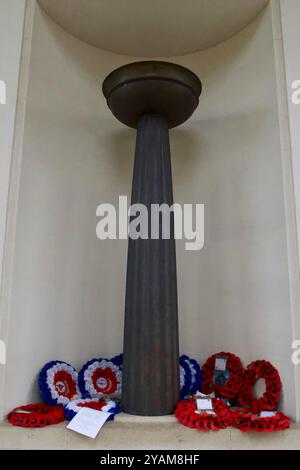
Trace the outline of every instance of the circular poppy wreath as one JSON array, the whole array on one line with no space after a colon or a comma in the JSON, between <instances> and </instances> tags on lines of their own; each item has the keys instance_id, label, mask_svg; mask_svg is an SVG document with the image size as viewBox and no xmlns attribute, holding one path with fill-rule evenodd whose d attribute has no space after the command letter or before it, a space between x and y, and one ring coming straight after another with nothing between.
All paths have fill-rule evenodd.
<instances>
[{"instance_id":1,"label":"circular poppy wreath","mask_svg":"<svg viewBox=\"0 0 300 470\"><path fill-rule=\"evenodd\" d=\"M274 410L279 402L281 389L281 382L279 374L277 370L269 361L263 360L257 360L248 365L244 372L241 387L239 391L238 399L241 405L249 405L253 412L257 412L263 410ZM263 395L259 398L254 398L252 393L254 385L260 377L265 380L266 389Z\"/></svg>"},{"instance_id":2,"label":"circular poppy wreath","mask_svg":"<svg viewBox=\"0 0 300 470\"><path fill-rule=\"evenodd\" d=\"M100 398L89 398L77 400L68 403L65 408L65 415L67 420L69 421L79 412L81 408L86 407L101 411L112 413L112 416L109 417L108 420L113 420L115 414L121 411L119 407L115 402L104 397Z\"/></svg>"},{"instance_id":3,"label":"circular poppy wreath","mask_svg":"<svg viewBox=\"0 0 300 470\"><path fill-rule=\"evenodd\" d=\"M209 393L215 392L216 396L226 398L229 400L235 398L239 391L243 374L243 367L241 361L239 357L233 354L226 352L220 352L209 357L205 363L202 367L202 374L203 378L202 380L201 391L206 394L211 394ZM214 382L213 375L214 377L215 363L216 359L220 357L227 357L226 368L229 374L229 377L223 385L219 385Z\"/></svg>"},{"instance_id":4,"label":"circular poppy wreath","mask_svg":"<svg viewBox=\"0 0 300 470\"><path fill-rule=\"evenodd\" d=\"M203 431L217 431L221 429L224 429L231 425L232 419L230 410L226 404L222 399L212 399L212 404L215 415L210 414L205 412L199 413L196 412L197 409L194 397L190 397L188 400L184 400L178 403L175 411L175 415L179 422L185 426Z\"/></svg>"},{"instance_id":5,"label":"circular poppy wreath","mask_svg":"<svg viewBox=\"0 0 300 470\"><path fill-rule=\"evenodd\" d=\"M65 405L70 401L81 398L81 394L78 385L78 373L71 365L62 361L52 361L44 365L39 374L38 381L41 396L44 402L48 404L58 404Z\"/></svg>"},{"instance_id":6,"label":"circular poppy wreath","mask_svg":"<svg viewBox=\"0 0 300 470\"><path fill-rule=\"evenodd\" d=\"M78 380L79 386L83 396L86 398L95 398L107 395L121 396L122 378L122 369L120 365L118 365L119 361L119 356L116 356L117 360L95 359L88 361L81 369L79 373Z\"/></svg>"},{"instance_id":7,"label":"circular poppy wreath","mask_svg":"<svg viewBox=\"0 0 300 470\"><path fill-rule=\"evenodd\" d=\"M254 413L248 408L242 408L240 409L231 411L232 415L232 426L244 432L248 431L263 432L270 432L288 429L290 426L290 420L287 416L280 412L276 412L274 416L270 417L261 417Z\"/></svg>"},{"instance_id":8,"label":"circular poppy wreath","mask_svg":"<svg viewBox=\"0 0 300 470\"><path fill-rule=\"evenodd\" d=\"M31 428L42 427L49 425L56 424L61 422L65 420L65 416L64 411L62 406L58 405L51 405L36 403L38 404L30 404L21 406L14 409L8 414L7 418L10 423L16 426L27 427Z\"/></svg>"}]
</instances>

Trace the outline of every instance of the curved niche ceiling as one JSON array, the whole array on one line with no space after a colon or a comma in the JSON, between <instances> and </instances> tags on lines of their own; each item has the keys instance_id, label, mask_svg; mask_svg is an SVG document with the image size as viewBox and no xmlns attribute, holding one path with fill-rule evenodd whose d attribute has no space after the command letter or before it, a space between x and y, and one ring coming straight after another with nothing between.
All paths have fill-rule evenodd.
<instances>
[{"instance_id":1,"label":"curved niche ceiling","mask_svg":"<svg viewBox=\"0 0 300 470\"><path fill-rule=\"evenodd\" d=\"M148 57L173 56L187 53L207 48L217 44L230 37L245 27L263 8L269 0L39 0L40 4L50 17L64 29L78 38L99 48L120 54Z\"/></svg>"}]
</instances>

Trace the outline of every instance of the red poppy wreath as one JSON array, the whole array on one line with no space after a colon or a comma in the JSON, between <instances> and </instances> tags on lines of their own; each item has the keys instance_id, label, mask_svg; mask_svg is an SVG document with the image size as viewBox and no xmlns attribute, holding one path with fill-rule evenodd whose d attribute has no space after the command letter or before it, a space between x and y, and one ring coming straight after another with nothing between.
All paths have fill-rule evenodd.
<instances>
[{"instance_id":1,"label":"red poppy wreath","mask_svg":"<svg viewBox=\"0 0 300 470\"><path fill-rule=\"evenodd\" d=\"M263 432L270 432L288 429L290 426L290 419L281 412L274 412L274 416L263 417L256 414L247 408L240 408L242 409L233 410L231 411L232 415L232 426L244 432L248 431Z\"/></svg>"},{"instance_id":2,"label":"red poppy wreath","mask_svg":"<svg viewBox=\"0 0 300 470\"><path fill-rule=\"evenodd\" d=\"M38 403L36 404L30 404L18 407L13 410L8 414L7 418L10 423L17 426L34 428L37 427L43 427L48 425L55 424L59 423L65 420L65 416L64 411L62 406L58 405L51 405Z\"/></svg>"},{"instance_id":3,"label":"red poppy wreath","mask_svg":"<svg viewBox=\"0 0 300 470\"><path fill-rule=\"evenodd\" d=\"M226 404L222 399L217 399L213 398L212 401L213 410L214 414L210 414L206 412L197 413L197 409L194 396L189 398L189 399L179 402L175 411L175 415L179 422L185 426L203 431L217 431L221 429L224 429L231 425L232 419L230 410Z\"/></svg>"},{"instance_id":4,"label":"red poppy wreath","mask_svg":"<svg viewBox=\"0 0 300 470\"><path fill-rule=\"evenodd\" d=\"M276 368L269 362L265 360L257 360L248 365L243 375L242 384L240 388L238 397L240 405L248 405L254 413L256 413L262 410L274 410L279 402L281 389L281 382L279 374ZM266 390L260 398L254 398L253 393L253 388L258 379L263 378L265 381Z\"/></svg>"},{"instance_id":5,"label":"red poppy wreath","mask_svg":"<svg viewBox=\"0 0 300 470\"><path fill-rule=\"evenodd\" d=\"M220 352L209 357L202 368L203 379L201 387L201 391L206 394L209 394L215 392L216 396L225 398L229 400L235 398L239 391L244 370L240 358L228 352ZM216 364L216 360L220 358L225 359L226 361L226 370L222 376L225 380L221 381L215 380Z\"/></svg>"}]
</instances>

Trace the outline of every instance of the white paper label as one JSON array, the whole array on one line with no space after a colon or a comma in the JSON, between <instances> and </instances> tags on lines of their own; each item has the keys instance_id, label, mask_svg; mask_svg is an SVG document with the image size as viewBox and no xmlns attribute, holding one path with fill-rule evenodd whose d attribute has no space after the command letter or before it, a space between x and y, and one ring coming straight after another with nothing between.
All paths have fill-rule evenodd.
<instances>
[{"instance_id":1,"label":"white paper label","mask_svg":"<svg viewBox=\"0 0 300 470\"><path fill-rule=\"evenodd\" d=\"M275 416L276 412L274 411L261 411L260 413L260 417L263 418L271 417Z\"/></svg>"},{"instance_id":2,"label":"white paper label","mask_svg":"<svg viewBox=\"0 0 300 470\"><path fill-rule=\"evenodd\" d=\"M226 370L227 359L223 358L216 358L215 361L215 370L224 371Z\"/></svg>"},{"instance_id":3,"label":"white paper label","mask_svg":"<svg viewBox=\"0 0 300 470\"><path fill-rule=\"evenodd\" d=\"M212 410L213 408L212 404L212 400L210 399L202 398L198 398L196 402L197 406L197 409L200 410L204 411L205 410Z\"/></svg>"},{"instance_id":4,"label":"white paper label","mask_svg":"<svg viewBox=\"0 0 300 470\"><path fill-rule=\"evenodd\" d=\"M197 397L202 398L207 398L207 399L211 398L215 398L215 392L213 391L212 393L208 394L204 394L199 391L197 391L196 394Z\"/></svg>"},{"instance_id":5,"label":"white paper label","mask_svg":"<svg viewBox=\"0 0 300 470\"><path fill-rule=\"evenodd\" d=\"M96 410L87 407L83 407L74 417L67 426L67 428L78 433L82 434L91 438L95 438L102 427L111 414L111 413Z\"/></svg>"}]
</instances>

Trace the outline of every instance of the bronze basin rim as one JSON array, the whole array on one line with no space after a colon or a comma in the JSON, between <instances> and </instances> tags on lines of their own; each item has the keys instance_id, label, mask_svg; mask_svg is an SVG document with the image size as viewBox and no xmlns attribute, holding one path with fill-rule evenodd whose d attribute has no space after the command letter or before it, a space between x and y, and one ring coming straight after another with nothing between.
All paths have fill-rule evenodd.
<instances>
[{"instance_id":1,"label":"bronze basin rim","mask_svg":"<svg viewBox=\"0 0 300 470\"><path fill-rule=\"evenodd\" d=\"M194 72L181 65L170 62L160 61L139 61L126 64L112 71L104 80L102 86L102 91L107 101L115 89L132 82L144 80L165 80L180 83L180 84L189 88L196 98L199 98L202 90L202 85L200 80Z\"/></svg>"}]
</instances>

